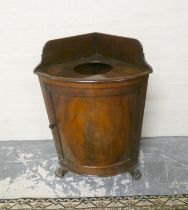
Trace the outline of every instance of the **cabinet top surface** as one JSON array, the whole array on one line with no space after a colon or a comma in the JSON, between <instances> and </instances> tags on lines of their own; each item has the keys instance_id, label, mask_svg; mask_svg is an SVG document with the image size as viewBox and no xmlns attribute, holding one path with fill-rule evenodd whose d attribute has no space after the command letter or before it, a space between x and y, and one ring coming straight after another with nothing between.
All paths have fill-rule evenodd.
<instances>
[{"instance_id":1,"label":"cabinet top surface","mask_svg":"<svg viewBox=\"0 0 188 210\"><path fill-rule=\"evenodd\" d=\"M92 82L113 81L126 80L135 78L143 76L148 74L151 72L149 69L131 64L112 58L105 57L101 55L94 55L89 57L81 58L70 61L45 66L40 68L38 71L39 74L53 79L68 81L75 82Z\"/></svg>"},{"instance_id":2,"label":"cabinet top surface","mask_svg":"<svg viewBox=\"0 0 188 210\"><path fill-rule=\"evenodd\" d=\"M43 49L42 59L40 64L37 67L34 72L40 76L44 76L50 79L60 80L74 82L103 82L125 80L141 77L152 72L152 69L145 60L142 45L138 40L130 38L97 33L90 33L92 34L87 34L71 37L48 41Z\"/></svg>"}]
</instances>

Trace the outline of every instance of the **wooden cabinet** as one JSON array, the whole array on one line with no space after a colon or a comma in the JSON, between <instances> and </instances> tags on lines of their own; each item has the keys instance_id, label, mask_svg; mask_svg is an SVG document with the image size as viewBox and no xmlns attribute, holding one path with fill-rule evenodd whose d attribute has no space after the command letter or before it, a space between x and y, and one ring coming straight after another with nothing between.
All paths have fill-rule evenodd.
<instances>
[{"instance_id":1,"label":"wooden cabinet","mask_svg":"<svg viewBox=\"0 0 188 210\"><path fill-rule=\"evenodd\" d=\"M62 177L67 170L80 174L103 176L109 176L129 171L135 180L140 178L141 174L136 168L138 158L145 99L147 86L148 76L152 71L151 67L146 63L141 45L139 41L135 39L128 38L96 33L92 33L83 35L60 39L47 42L43 50L42 61L37 67L34 72L38 75L40 82L46 106L59 160L60 167L55 174Z\"/></svg>"}]
</instances>

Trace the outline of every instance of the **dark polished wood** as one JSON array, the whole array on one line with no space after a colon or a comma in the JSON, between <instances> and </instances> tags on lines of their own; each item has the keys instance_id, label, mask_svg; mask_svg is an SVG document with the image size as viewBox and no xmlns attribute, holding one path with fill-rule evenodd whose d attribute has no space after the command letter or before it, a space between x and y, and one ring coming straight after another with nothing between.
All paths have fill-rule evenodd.
<instances>
[{"instance_id":1,"label":"dark polished wood","mask_svg":"<svg viewBox=\"0 0 188 210\"><path fill-rule=\"evenodd\" d=\"M39 77L40 82L49 118L51 128L58 155L59 163L61 167L58 171L61 177L68 170L81 174L104 176L109 176L128 171L132 174L135 179L140 178L141 174L135 168L137 164L141 134L142 123L147 86L148 76L152 71L151 67L145 61L142 47L139 41L135 39L128 38L96 33L89 34L72 37L49 41L45 46L43 50L42 61L34 71Z\"/></svg>"}]
</instances>

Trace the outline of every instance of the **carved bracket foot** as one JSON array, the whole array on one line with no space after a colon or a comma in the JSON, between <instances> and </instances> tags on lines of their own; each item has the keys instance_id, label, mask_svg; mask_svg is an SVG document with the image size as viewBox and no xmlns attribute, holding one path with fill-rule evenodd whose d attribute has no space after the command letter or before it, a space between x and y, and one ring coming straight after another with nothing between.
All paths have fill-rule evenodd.
<instances>
[{"instance_id":1,"label":"carved bracket foot","mask_svg":"<svg viewBox=\"0 0 188 210\"><path fill-rule=\"evenodd\" d=\"M60 178L64 177L64 176L67 172L68 170L65 168L60 167L55 171L55 175Z\"/></svg>"},{"instance_id":2,"label":"carved bracket foot","mask_svg":"<svg viewBox=\"0 0 188 210\"><path fill-rule=\"evenodd\" d=\"M137 180L141 178L142 174L141 173L138 169L133 169L133 170L129 172L132 177L133 180Z\"/></svg>"}]
</instances>

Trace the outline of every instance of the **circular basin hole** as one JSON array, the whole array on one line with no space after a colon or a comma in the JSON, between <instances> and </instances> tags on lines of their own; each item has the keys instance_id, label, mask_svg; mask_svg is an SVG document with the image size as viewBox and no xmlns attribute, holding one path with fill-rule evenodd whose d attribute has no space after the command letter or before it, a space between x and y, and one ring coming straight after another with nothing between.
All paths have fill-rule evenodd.
<instances>
[{"instance_id":1,"label":"circular basin hole","mask_svg":"<svg viewBox=\"0 0 188 210\"><path fill-rule=\"evenodd\" d=\"M96 61L94 62L90 62L82 64L77 65L74 69L76 72L84 75L92 75L103 74L109 71L113 67L109 64Z\"/></svg>"}]
</instances>

